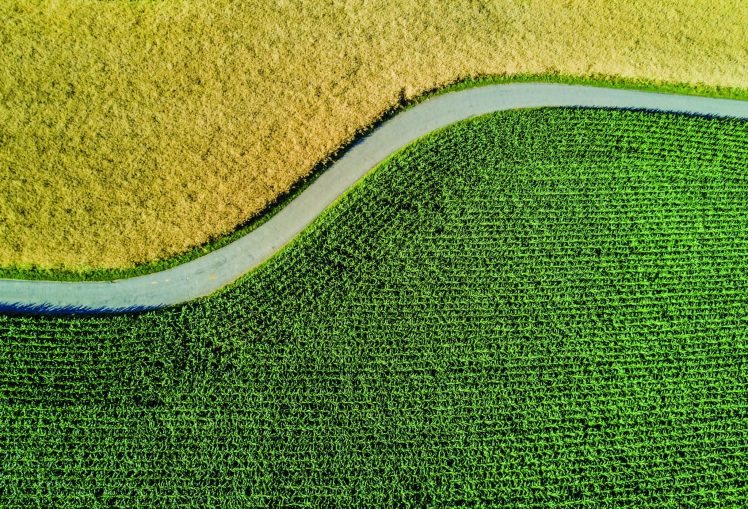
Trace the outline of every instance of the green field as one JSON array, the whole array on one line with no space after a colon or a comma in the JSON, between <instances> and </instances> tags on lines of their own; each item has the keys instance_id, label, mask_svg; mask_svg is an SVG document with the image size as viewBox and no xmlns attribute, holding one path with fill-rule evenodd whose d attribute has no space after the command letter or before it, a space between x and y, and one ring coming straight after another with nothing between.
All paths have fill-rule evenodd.
<instances>
[{"instance_id":1,"label":"green field","mask_svg":"<svg viewBox=\"0 0 748 509\"><path fill-rule=\"evenodd\" d=\"M224 293L182 307L132 316L81 318L0 317L0 507L334 507L512 506L517 507L741 507L748 499L748 127L745 122L627 111L540 109L493 114L440 131L385 162L281 253Z\"/></svg>"}]
</instances>

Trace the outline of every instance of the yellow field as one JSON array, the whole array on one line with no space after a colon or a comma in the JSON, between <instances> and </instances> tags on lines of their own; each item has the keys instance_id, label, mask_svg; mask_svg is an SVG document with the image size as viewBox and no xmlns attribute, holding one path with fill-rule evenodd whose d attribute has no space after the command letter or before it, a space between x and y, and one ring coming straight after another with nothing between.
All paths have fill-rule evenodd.
<instances>
[{"instance_id":1,"label":"yellow field","mask_svg":"<svg viewBox=\"0 0 748 509\"><path fill-rule=\"evenodd\" d=\"M378 0L301 2L288 0L194 1L56 1L5 0L0 3L0 261L1 267L100 268L124 267L177 254L230 230L257 213L319 162L397 102L402 93L411 98L428 89L468 76L560 73L582 77L606 76L713 87L748 89L748 6L737 0L613 0L581 1Z\"/></svg>"}]
</instances>

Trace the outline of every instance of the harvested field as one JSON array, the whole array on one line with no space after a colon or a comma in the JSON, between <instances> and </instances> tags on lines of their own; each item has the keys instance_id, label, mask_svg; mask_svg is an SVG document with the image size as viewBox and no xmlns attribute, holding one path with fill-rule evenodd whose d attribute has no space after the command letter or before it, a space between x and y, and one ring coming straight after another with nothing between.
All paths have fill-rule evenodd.
<instances>
[{"instance_id":1,"label":"harvested field","mask_svg":"<svg viewBox=\"0 0 748 509\"><path fill-rule=\"evenodd\" d=\"M237 285L209 299L158 312L102 318L0 317L0 503L3 507L56 506L186 507L319 506L718 507L743 505L748 498L748 228L748 128L746 122L627 111L542 109L491 114L438 132L385 162L282 252Z\"/></svg>"},{"instance_id":2,"label":"harvested field","mask_svg":"<svg viewBox=\"0 0 748 509\"><path fill-rule=\"evenodd\" d=\"M579 78L607 77L632 83L685 84L685 90L714 94L743 94L748 84L748 10L731 1L646 2L642 1L572 1L562 5L541 1L340 1L305 3L286 1L119 1L95 2L7 0L0 5L0 221L0 267L85 269L126 267L175 255L230 231L260 211L363 128L399 102L458 79L484 75L567 75Z\"/></svg>"}]
</instances>

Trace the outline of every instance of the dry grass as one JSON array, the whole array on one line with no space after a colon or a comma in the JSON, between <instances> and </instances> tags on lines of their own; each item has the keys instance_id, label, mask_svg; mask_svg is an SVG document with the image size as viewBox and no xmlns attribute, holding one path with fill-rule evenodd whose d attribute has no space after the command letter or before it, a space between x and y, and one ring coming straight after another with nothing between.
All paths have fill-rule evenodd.
<instances>
[{"instance_id":1,"label":"dry grass","mask_svg":"<svg viewBox=\"0 0 748 509\"><path fill-rule=\"evenodd\" d=\"M748 9L741 1L685 0L652 2L639 0L550 1L404 0L298 2L292 1L56 1L4 0L0 5L0 256L1 266L83 267L124 267L176 254L230 230L257 213L325 157L398 101L402 89L408 97L466 76L560 73L583 77L597 75L748 89Z\"/></svg>"}]
</instances>

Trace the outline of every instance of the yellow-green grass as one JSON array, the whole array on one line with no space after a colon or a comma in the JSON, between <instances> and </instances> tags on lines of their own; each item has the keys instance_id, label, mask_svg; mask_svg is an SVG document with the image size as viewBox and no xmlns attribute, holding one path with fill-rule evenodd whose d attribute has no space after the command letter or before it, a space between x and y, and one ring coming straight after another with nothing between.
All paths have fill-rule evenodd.
<instances>
[{"instance_id":1,"label":"yellow-green grass","mask_svg":"<svg viewBox=\"0 0 748 509\"><path fill-rule=\"evenodd\" d=\"M359 132L397 105L455 81L480 77L545 76L564 75L566 79L603 80L713 95L748 97L748 9L733 1L656 2L607 0L564 2L395 1L359 2L216 1L204 3L180 1L40 2L10 0L0 4L0 218L0 266L10 270L49 269L84 272L94 269L123 269L180 255L232 231L259 213Z\"/></svg>"}]
</instances>

